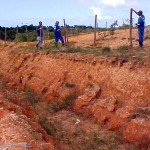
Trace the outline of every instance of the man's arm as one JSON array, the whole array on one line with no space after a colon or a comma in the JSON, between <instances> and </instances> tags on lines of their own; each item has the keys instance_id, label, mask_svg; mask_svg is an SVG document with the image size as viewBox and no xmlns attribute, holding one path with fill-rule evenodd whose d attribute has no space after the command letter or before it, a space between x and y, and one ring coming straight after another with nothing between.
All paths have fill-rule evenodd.
<instances>
[{"instance_id":1,"label":"man's arm","mask_svg":"<svg viewBox=\"0 0 150 150\"><path fill-rule=\"evenodd\" d=\"M132 8L130 9L133 11L138 15L138 12L136 11Z\"/></svg>"},{"instance_id":2,"label":"man's arm","mask_svg":"<svg viewBox=\"0 0 150 150\"><path fill-rule=\"evenodd\" d=\"M42 29L43 27L44 26L39 27L39 25L36 29L36 31L38 31Z\"/></svg>"}]
</instances>

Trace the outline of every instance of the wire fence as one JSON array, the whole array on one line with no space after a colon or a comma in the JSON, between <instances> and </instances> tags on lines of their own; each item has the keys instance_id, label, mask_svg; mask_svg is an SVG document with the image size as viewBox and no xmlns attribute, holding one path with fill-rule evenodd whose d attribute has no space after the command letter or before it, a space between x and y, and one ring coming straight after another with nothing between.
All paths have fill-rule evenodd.
<instances>
[{"instance_id":1,"label":"wire fence","mask_svg":"<svg viewBox=\"0 0 150 150\"><path fill-rule=\"evenodd\" d=\"M64 37L65 43L67 43L69 42L69 38L73 36L77 38L79 34L85 34L83 33L89 34L93 34L93 45L96 45L97 38L100 39L104 40L106 36L108 36L109 33L112 37L114 33L114 29L118 26L117 21L114 21L108 28L108 24L107 20L106 23L105 27L98 27L97 15L95 15L94 23L94 27L89 25L89 26L82 25L78 25L70 26L65 23L65 19L63 19L63 26L61 26L61 32ZM7 41L12 42L31 42L36 41L36 26L31 25L27 26L28 25L23 25L20 27L18 26L13 28L1 27L0 28L0 40L6 41L4 42L6 43ZM44 41L46 41L54 39L53 31L53 27L51 26L43 26L43 37ZM123 19L123 25L119 28L130 28L130 25L126 23L125 25L124 21Z\"/></svg>"}]
</instances>

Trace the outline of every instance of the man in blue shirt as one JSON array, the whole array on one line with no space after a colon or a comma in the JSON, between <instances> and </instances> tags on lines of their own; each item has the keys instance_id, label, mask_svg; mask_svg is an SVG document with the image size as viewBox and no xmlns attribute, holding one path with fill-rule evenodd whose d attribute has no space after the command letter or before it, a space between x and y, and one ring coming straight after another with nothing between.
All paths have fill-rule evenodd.
<instances>
[{"instance_id":1,"label":"man in blue shirt","mask_svg":"<svg viewBox=\"0 0 150 150\"><path fill-rule=\"evenodd\" d=\"M141 10L138 12L136 12L132 7L132 11L133 11L139 16L138 21L139 22L135 24L138 26L138 30L139 42L139 46L142 47L143 47L144 31L145 25L145 16L144 16L142 11Z\"/></svg>"},{"instance_id":2,"label":"man in blue shirt","mask_svg":"<svg viewBox=\"0 0 150 150\"><path fill-rule=\"evenodd\" d=\"M37 45L36 46L38 50L39 46L41 50L42 49L43 35L43 26L41 21L40 20L38 27L36 29L37 41Z\"/></svg>"},{"instance_id":3,"label":"man in blue shirt","mask_svg":"<svg viewBox=\"0 0 150 150\"><path fill-rule=\"evenodd\" d=\"M54 35L56 47L57 47L57 46L59 39L62 43L63 46L64 44L64 40L61 34L59 23L59 21L56 21L54 28Z\"/></svg>"}]
</instances>

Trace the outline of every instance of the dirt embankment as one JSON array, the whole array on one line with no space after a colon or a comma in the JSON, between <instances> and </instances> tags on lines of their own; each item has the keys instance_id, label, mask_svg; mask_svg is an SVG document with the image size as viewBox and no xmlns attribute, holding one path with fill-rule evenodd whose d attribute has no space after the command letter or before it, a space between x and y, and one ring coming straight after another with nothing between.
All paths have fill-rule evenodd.
<instances>
[{"instance_id":1,"label":"dirt embankment","mask_svg":"<svg viewBox=\"0 0 150 150\"><path fill-rule=\"evenodd\" d=\"M34 119L33 118L29 118L29 116L26 116L25 110L23 108L8 101L6 97L1 93L0 94L0 149L3 150L7 149L14 150L25 150L23 149L40 150L47 149L52 150L54 149L54 145L52 137L48 136L46 133L37 122L34 122L32 125L30 119Z\"/></svg>"},{"instance_id":2,"label":"dirt embankment","mask_svg":"<svg viewBox=\"0 0 150 150\"><path fill-rule=\"evenodd\" d=\"M82 56L78 54L71 54L55 53L51 54L37 53L29 53L29 52L4 49L1 49L0 54L0 68L1 66L0 74L5 75L5 79L10 83L10 87L23 87L21 88L29 87L39 94L42 95L47 103L54 101L62 101L68 94L75 94L76 98L74 102L74 111L85 116L90 116L96 119L100 124L105 126L109 130L119 130L122 134L125 140L138 146L142 149L150 149L150 91L149 93L150 86L150 69L149 71L150 64L146 62L138 62L122 60L119 60L115 58L95 57L91 55Z\"/></svg>"}]
</instances>

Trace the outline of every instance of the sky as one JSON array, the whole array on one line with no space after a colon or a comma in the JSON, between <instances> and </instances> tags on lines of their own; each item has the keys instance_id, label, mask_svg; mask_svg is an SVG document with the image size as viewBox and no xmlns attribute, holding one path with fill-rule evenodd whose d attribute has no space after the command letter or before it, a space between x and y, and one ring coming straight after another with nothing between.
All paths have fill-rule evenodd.
<instances>
[{"instance_id":1,"label":"sky","mask_svg":"<svg viewBox=\"0 0 150 150\"><path fill-rule=\"evenodd\" d=\"M119 25L123 25L123 19L125 23L128 23L130 13L130 8L134 8L137 11L142 10L145 16L146 20L146 25L150 25L150 10L149 8L150 4L150 0L94 0L0 0L0 7L1 5L0 12L0 26L11 27L13 27L25 25L31 25L29 24L38 25L38 21L42 21L44 26L54 26L55 22L55 21L59 21L61 26L62 24L63 26L63 19L67 20L66 21L66 24L71 25L81 25L94 26L94 17L96 13L98 17L98 27L105 27L106 25L106 20L109 27L115 20L118 20ZM137 22L138 16L134 13L133 16L135 24Z\"/></svg>"}]
</instances>

